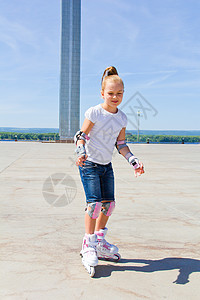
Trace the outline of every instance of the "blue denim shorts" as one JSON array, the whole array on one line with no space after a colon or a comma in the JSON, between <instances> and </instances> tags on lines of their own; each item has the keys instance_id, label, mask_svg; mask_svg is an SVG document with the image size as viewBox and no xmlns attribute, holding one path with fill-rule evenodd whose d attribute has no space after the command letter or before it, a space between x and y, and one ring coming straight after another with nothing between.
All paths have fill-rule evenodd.
<instances>
[{"instance_id":1,"label":"blue denim shorts","mask_svg":"<svg viewBox=\"0 0 200 300\"><path fill-rule=\"evenodd\" d=\"M115 200L114 195L114 175L111 162L110 164L104 165L99 164L89 161L86 160L84 165L81 168L79 165L79 170L86 197L86 201L87 203L96 202L100 202L105 200L108 201L113 201Z\"/></svg>"}]
</instances>

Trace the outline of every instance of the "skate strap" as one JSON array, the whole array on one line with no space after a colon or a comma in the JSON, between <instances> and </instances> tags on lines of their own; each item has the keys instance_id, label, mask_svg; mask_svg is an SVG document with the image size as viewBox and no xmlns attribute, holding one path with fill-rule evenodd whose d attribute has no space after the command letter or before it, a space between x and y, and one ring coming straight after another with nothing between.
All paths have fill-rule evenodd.
<instances>
[{"instance_id":1,"label":"skate strap","mask_svg":"<svg viewBox=\"0 0 200 300\"><path fill-rule=\"evenodd\" d=\"M119 153L121 154L120 151L122 148L127 147L126 142L125 140L117 140L115 144L116 147Z\"/></svg>"},{"instance_id":2,"label":"skate strap","mask_svg":"<svg viewBox=\"0 0 200 300\"><path fill-rule=\"evenodd\" d=\"M74 141L77 145L77 141L80 140L84 140L86 143L86 140L89 140L90 138L88 135L83 132L84 131L78 130L80 131L77 131L74 137Z\"/></svg>"},{"instance_id":3,"label":"skate strap","mask_svg":"<svg viewBox=\"0 0 200 300\"><path fill-rule=\"evenodd\" d=\"M134 169L136 169L140 168L140 164L138 158L137 158L130 152L128 152L125 156L125 157L128 161L130 164L131 165L132 165Z\"/></svg>"},{"instance_id":4,"label":"skate strap","mask_svg":"<svg viewBox=\"0 0 200 300\"><path fill-rule=\"evenodd\" d=\"M91 218L93 219L97 219L101 210L102 203L100 202L90 202L92 203L87 203L86 211Z\"/></svg>"},{"instance_id":5,"label":"skate strap","mask_svg":"<svg viewBox=\"0 0 200 300\"><path fill-rule=\"evenodd\" d=\"M81 144L79 145L78 145L75 151L76 152L78 156L85 156L86 154L86 152L85 145Z\"/></svg>"},{"instance_id":6,"label":"skate strap","mask_svg":"<svg viewBox=\"0 0 200 300\"><path fill-rule=\"evenodd\" d=\"M125 140L119 140L116 142L118 146L119 145L125 144Z\"/></svg>"}]
</instances>

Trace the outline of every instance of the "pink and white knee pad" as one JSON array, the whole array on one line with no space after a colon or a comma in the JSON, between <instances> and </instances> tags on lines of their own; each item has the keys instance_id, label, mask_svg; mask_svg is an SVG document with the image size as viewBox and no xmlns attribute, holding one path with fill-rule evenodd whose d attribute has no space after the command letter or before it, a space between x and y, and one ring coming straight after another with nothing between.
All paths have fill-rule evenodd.
<instances>
[{"instance_id":1,"label":"pink and white knee pad","mask_svg":"<svg viewBox=\"0 0 200 300\"><path fill-rule=\"evenodd\" d=\"M102 208L101 210L105 216L111 216L112 213L115 207L115 201L112 201L108 202L103 202L102 204Z\"/></svg>"},{"instance_id":2,"label":"pink and white knee pad","mask_svg":"<svg viewBox=\"0 0 200 300\"><path fill-rule=\"evenodd\" d=\"M106 202L100 203L102 202L96 202L88 203L86 209L86 211L91 218L93 219L97 219L100 213L100 210L106 216L111 216L112 213L115 207L115 201L109 201L111 202Z\"/></svg>"},{"instance_id":3,"label":"pink and white knee pad","mask_svg":"<svg viewBox=\"0 0 200 300\"><path fill-rule=\"evenodd\" d=\"M87 203L86 211L91 218L93 219L97 219L101 210L102 203L100 202L90 202L92 203Z\"/></svg>"}]
</instances>

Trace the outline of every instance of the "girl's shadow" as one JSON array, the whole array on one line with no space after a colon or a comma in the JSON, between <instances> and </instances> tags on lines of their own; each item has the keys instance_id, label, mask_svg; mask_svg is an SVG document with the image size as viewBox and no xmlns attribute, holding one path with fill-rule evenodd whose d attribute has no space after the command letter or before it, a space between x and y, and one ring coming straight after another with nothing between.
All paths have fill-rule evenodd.
<instances>
[{"instance_id":1,"label":"girl's shadow","mask_svg":"<svg viewBox=\"0 0 200 300\"><path fill-rule=\"evenodd\" d=\"M189 275L194 272L200 272L200 260L193 259L187 258L163 258L165 259L157 260L134 259L121 259L117 264L99 265L96 270L95 278L105 277L109 277L113 271L124 271L147 272L149 273L158 271L171 270L178 269L179 273L176 280L172 283L181 284L187 284L189 281ZM143 264L145 266L137 266L136 263ZM135 265L126 265L129 263L133 264Z\"/></svg>"}]
</instances>

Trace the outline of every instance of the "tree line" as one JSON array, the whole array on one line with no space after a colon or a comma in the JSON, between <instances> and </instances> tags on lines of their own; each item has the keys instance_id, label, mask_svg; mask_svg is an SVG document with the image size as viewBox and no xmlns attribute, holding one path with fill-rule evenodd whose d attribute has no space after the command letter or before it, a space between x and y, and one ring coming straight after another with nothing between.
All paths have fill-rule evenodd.
<instances>
[{"instance_id":1,"label":"tree line","mask_svg":"<svg viewBox=\"0 0 200 300\"><path fill-rule=\"evenodd\" d=\"M139 142L142 143L194 143L200 143L200 136L185 136L165 135L140 135L139 138ZM12 140L43 141L51 141L59 140L59 133L29 133L9 132L0 132L0 140ZM126 138L127 142L137 142L138 138L136 134L127 133Z\"/></svg>"},{"instance_id":2,"label":"tree line","mask_svg":"<svg viewBox=\"0 0 200 300\"><path fill-rule=\"evenodd\" d=\"M139 142L144 143L200 143L200 136L184 136L166 135L140 135L139 138ZM126 140L129 142L137 142L138 140L138 139L137 135L127 134L126 136Z\"/></svg>"},{"instance_id":3,"label":"tree line","mask_svg":"<svg viewBox=\"0 0 200 300\"><path fill-rule=\"evenodd\" d=\"M57 133L28 133L10 132L0 132L0 140L32 140L36 141L49 140L58 140L59 138L59 134Z\"/></svg>"}]
</instances>

